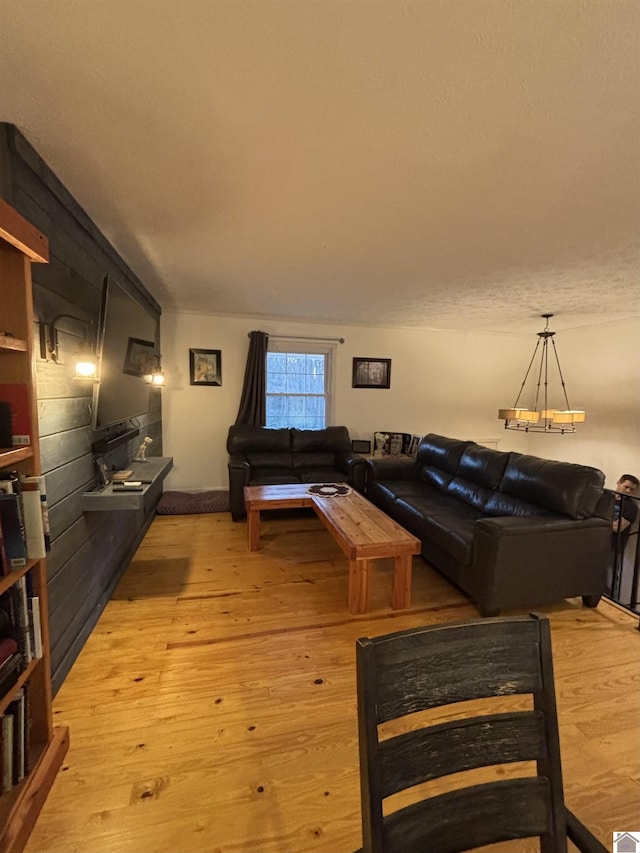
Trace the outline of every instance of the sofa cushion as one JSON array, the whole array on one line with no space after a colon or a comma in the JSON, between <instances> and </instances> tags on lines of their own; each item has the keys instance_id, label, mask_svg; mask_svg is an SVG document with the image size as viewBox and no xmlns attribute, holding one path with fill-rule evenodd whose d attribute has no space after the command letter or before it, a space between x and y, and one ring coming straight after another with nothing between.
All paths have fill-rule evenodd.
<instances>
[{"instance_id":1,"label":"sofa cushion","mask_svg":"<svg viewBox=\"0 0 640 853\"><path fill-rule=\"evenodd\" d=\"M395 479L381 481L376 485L388 492L394 497L413 498L433 501L437 503L442 497L440 490L433 487L418 480L412 480Z\"/></svg>"},{"instance_id":2,"label":"sofa cushion","mask_svg":"<svg viewBox=\"0 0 640 853\"><path fill-rule=\"evenodd\" d=\"M436 487L445 492L449 484L453 478L453 473L449 473L430 465L424 465L420 470L420 477L424 482Z\"/></svg>"},{"instance_id":3,"label":"sofa cushion","mask_svg":"<svg viewBox=\"0 0 640 853\"><path fill-rule=\"evenodd\" d=\"M497 491L492 493L484 505L484 513L488 516L535 516L551 514L549 510L538 505L502 492Z\"/></svg>"},{"instance_id":4,"label":"sofa cushion","mask_svg":"<svg viewBox=\"0 0 640 853\"><path fill-rule=\"evenodd\" d=\"M430 465L451 474L456 472L461 456L470 442L446 437L434 434L427 434L420 442L417 453L417 461L423 465Z\"/></svg>"},{"instance_id":5,"label":"sofa cushion","mask_svg":"<svg viewBox=\"0 0 640 853\"><path fill-rule=\"evenodd\" d=\"M447 494L462 501L478 510L482 510L493 493L492 491L473 481L456 476L451 481L446 490Z\"/></svg>"},{"instance_id":6,"label":"sofa cushion","mask_svg":"<svg viewBox=\"0 0 640 853\"><path fill-rule=\"evenodd\" d=\"M314 467L323 468L331 468L335 467L335 452L319 452L295 452L292 454L293 468L310 468Z\"/></svg>"},{"instance_id":7,"label":"sofa cushion","mask_svg":"<svg viewBox=\"0 0 640 853\"><path fill-rule=\"evenodd\" d=\"M331 483L340 482L338 483L348 482L348 475L330 466L325 467L296 468L295 473L303 483Z\"/></svg>"},{"instance_id":8,"label":"sofa cushion","mask_svg":"<svg viewBox=\"0 0 640 853\"><path fill-rule=\"evenodd\" d=\"M475 444L470 444L464 451L460 459L456 475L491 490L497 489L500 485L510 454Z\"/></svg>"},{"instance_id":9,"label":"sofa cushion","mask_svg":"<svg viewBox=\"0 0 640 853\"><path fill-rule=\"evenodd\" d=\"M291 469L283 469L252 467L250 477L249 485L272 485L296 483L300 482L299 475Z\"/></svg>"},{"instance_id":10,"label":"sofa cushion","mask_svg":"<svg viewBox=\"0 0 640 853\"><path fill-rule=\"evenodd\" d=\"M235 425L230 428L227 441L227 449L230 454L241 453L247 454L251 452L291 452L291 438L289 429L276 429L247 425Z\"/></svg>"},{"instance_id":11,"label":"sofa cushion","mask_svg":"<svg viewBox=\"0 0 640 853\"><path fill-rule=\"evenodd\" d=\"M250 452L246 454L248 461L252 468L285 468L290 469L292 460L290 452Z\"/></svg>"},{"instance_id":12,"label":"sofa cushion","mask_svg":"<svg viewBox=\"0 0 640 853\"><path fill-rule=\"evenodd\" d=\"M604 474L597 469L586 466L543 459L517 453L511 453L500 488L502 492L539 505L554 512L568 516L574 519L584 519L593 515L601 497L604 484Z\"/></svg>"},{"instance_id":13,"label":"sofa cushion","mask_svg":"<svg viewBox=\"0 0 640 853\"><path fill-rule=\"evenodd\" d=\"M405 527L409 519L409 515L413 514L421 518L422 538L432 539L437 545L453 555L456 559L465 564L471 564L473 557L473 544L475 523L483 515L469 505L461 503L458 498L439 496L438 500L420 499L421 498L406 500L399 498L394 505L393 517ZM415 524L407 528L412 532L417 529Z\"/></svg>"},{"instance_id":14,"label":"sofa cushion","mask_svg":"<svg viewBox=\"0 0 640 853\"><path fill-rule=\"evenodd\" d=\"M348 429L343 426L333 426L318 430L301 430L291 427L291 447L294 454L303 453L330 452L351 452L351 446Z\"/></svg>"}]
</instances>

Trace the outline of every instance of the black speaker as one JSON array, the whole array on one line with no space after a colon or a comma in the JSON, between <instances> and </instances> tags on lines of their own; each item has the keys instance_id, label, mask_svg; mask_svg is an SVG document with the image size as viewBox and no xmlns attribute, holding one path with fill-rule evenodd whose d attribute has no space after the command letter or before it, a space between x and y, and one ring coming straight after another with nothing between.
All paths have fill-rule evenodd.
<instances>
[{"instance_id":1,"label":"black speaker","mask_svg":"<svg viewBox=\"0 0 640 853\"><path fill-rule=\"evenodd\" d=\"M0 401L0 448L12 448L12 414L10 404L7 402Z\"/></svg>"}]
</instances>

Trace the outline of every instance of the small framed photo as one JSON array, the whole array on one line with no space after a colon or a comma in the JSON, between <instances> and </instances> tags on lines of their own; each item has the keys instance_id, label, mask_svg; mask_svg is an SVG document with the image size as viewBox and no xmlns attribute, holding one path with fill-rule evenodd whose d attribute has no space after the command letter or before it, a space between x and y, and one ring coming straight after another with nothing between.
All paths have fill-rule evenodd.
<instances>
[{"instance_id":1,"label":"small framed photo","mask_svg":"<svg viewBox=\"0 0 640 853\"><path fill-rule=\"evenodd\" d=\"M221 377L221 350L197 349L190 349L190 385L217 386L221 386L222 382Z\"/></svg>"},{"instance_id":2,"label":"small framed photo","mask_svg":"<svg viewBox=\"0 0 640 853\"><path fill-rule=\"evenodd\" d=\"M377 358L361 358L353 357L353 365L352 388L377 388L390 389L391 359Z\"/></svg>"},{"instance_id":3,"label":"small framed photo","mask_svg":"<svg viewBox=\"0 0 640 853\"><path fill-rule=\"evenodd\" d=\"M412 435L408 450L408 454L415 457L422 437L418 435Z\"/></svg>"},{"instance_id":4,"label":"small framed photo","mask_svg":"<svg viewBox=\"0 0 640 853\"><path fill-rule=\"evenodd\" d=\"M153 372L155 365L155 342L129 337L123 370L123 373L133 376L142 377L149 375Z\"/></svg>"},{"instance_id":5,"label":"small framed photo","mask_svg":"<svg viewBox=\"0 0 640 853\"><path fill-rule=\"evenodd\" d=\"M101 485L105 486L109 484L111 478L107 464L102 456L97 456L95 459L95 463L98 469L100 481Z\"/></svg>"}]
</instances>

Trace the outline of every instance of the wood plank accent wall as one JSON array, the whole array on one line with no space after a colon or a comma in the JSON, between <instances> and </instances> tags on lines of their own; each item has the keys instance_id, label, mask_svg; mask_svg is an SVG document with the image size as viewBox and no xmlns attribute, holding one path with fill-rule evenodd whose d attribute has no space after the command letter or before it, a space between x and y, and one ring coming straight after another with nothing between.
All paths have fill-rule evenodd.
<instances>
[{"instance_id":1,"label":"wood plank accent wall","mask_svg":"<svg viewBox=\"0 0 640 853\"><path fill-rule=\"evenodd\" d=\"M98 481L91 445L110 430L91 431L92 384L73 381L73 353L80 342L77 338L60 332L63 366L38 358L36 368L41 457L49 501L52 547L47 562L50 616L52 681L54 693L58 690L99 617L111 593L154 516L143 512L83 513L80 504L82 493ZM49 323L57 314L70 313L86 321L95 345L104 275L112 275L156 317L159 331L160 307L143 285L21 133L12 124L0 123L0 195L49 238L50 264L33 266L34 311L36 319ZM162 419L160 391L154 389L149 412L139 420L141 437L148 435L154 440L149 455L162 456ZM107 464L124 467L142 438L136 438L106 455ZM33 331L38 341L38 326Z\"/></svg>"}]
</instances>

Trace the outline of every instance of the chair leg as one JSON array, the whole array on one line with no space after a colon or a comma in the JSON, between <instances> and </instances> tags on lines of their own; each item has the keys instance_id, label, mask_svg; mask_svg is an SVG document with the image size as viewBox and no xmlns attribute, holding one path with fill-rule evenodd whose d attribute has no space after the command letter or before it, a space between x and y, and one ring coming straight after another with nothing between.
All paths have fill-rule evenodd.
<instances>
[{"instance_id":1,"label":"chair leg","mask_svg":"<svg viewBox=\"0 0 640 853\"><path fill-rule=\"evenodd\" d=\"M602 595L584 595L582 597L583 605L589 608L593 608L597 607L600 601Z\"/></svg>"},{"instance_id":2,"label":"chair leg","mask_svg":"<svg viewBox=\"0 0 640 853\"><path fill-rule=\"evenodd\" d=\"M582 853L608 853L607 849L566 806L565 813L568 837Z\"/></svg>"}]
</instances>

